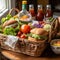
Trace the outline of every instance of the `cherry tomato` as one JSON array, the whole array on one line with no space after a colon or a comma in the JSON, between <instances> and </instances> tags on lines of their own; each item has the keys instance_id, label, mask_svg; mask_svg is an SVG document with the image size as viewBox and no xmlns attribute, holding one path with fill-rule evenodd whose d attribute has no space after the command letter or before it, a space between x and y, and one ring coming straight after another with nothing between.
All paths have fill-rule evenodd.
<instances>
[{"instance_id":1,"label":"cherry tomato","mask_svg":"<svg viewBox=\"0 0 60 60\"><path fill-rule=\"evenodd\" d=\"M17 35L20 36L22 33L19 31Z\"/></svg>"},{"instance_id":2,"label":"cherry tomato","mask_svg":"<svg viewBox=\"0 0 60 60\"><path fill-rule=\"evenodd\" d=\"M20 32L26 33L30 32L30 28L31 29L29 25L23 24L25 25L22 25L20 29L22 31Z\"/></svg>"},{"instance_id":3,"label":"cherry tomato","mask_svg":"<svg viewBox=\"0 0 60 60\"><path fill-rule=\"evenodd\" d=\"M26 38L25 34L23 34L19 37L22 38Z\"/></svg>"}]
</instances>

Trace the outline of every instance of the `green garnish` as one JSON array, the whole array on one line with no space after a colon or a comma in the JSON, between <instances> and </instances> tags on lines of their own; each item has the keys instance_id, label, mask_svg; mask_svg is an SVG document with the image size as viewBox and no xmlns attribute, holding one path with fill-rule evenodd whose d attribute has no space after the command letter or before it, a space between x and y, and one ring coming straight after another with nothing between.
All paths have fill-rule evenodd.
<instances>
[{"instance_id":1,"label":"green garnish","mask_svg":"<svg viewBox=\"0 0 60 60\"><path fill-rule=\"evenodd\" d=\"M29 33L31 34L27 34L28 38L29 36L34 38L37 39L47 39L47 36L44 36L35 34Z\"/></svg>"},{"instance_id":2,"label":"green garnish","mask_svg":"<svg viewBox=\"0 0 60 60\"><path fill-rule=\"evenodd\" d=\"M4 32L2 32L6 35L14 35L15 37L16 34L15 29L12 27L6 27L5 29L4 27Z\"/></svg>"}]
</instances>

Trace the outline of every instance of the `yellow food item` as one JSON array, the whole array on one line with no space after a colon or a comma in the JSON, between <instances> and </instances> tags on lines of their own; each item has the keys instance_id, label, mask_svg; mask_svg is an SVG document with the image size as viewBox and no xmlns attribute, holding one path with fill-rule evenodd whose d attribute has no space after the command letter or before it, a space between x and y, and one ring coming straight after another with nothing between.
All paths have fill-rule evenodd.
<instances>
[{"instance_id":1,"label":"yellow food item","mask_svg":"<svg viewBox=\"0 0 60 60\"><path fill-rule=\"evenodd\" d=\"M53 43L54 46L60 46L60 41L56 41L58 42Z\"/></svg>"},{"instance_id":2,"label":"yellow food item","mask_svg":"<svg viewBox=\"0 0 60 60\"><path fill-rule=\"evenodd\" d=\"M60 44L54 44L54 46L60 46Z\"/></svg>"},{"instance_id":3,"label":"yellow food item","mask_svg":"<svg viewBox=\"0 0 60 60\"><path fill-rule=\"evenodd\" d=\"M28 17L29 16L25 15L21 17L20 20L24 20L28 18Z\"/></svg>"}]
</instances>

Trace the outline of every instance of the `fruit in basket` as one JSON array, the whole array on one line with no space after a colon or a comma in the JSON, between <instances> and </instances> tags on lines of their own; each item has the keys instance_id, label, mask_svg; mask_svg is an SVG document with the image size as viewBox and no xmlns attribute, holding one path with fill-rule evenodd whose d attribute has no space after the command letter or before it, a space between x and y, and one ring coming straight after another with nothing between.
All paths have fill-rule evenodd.
<instances>
[{"instance_id":1,"label":"fruit in basket","mask_svg":"<svg viewBox=\"0 0 60 60\"><path fill-rule=\"evenodd\" d=\"M26 33L30 32L31 29L29 25L25 24L23 24L20 29L21 32Z\"/></svg>"},{"instance_id":2,"label":"fruit in basket","mask_svg":"<svg viewBox=\"0 0 60 60\"><path fill-rule=\"evenodd\" d=\"M47 38L48 32L42 28L35 28L30 31L31 32L29 38L28 36L28 40L32 41L34 41L34 40L37 41L46 40ZM32 40L32 39L33 39L33 40Z\"/></svg>"}]
</instances>

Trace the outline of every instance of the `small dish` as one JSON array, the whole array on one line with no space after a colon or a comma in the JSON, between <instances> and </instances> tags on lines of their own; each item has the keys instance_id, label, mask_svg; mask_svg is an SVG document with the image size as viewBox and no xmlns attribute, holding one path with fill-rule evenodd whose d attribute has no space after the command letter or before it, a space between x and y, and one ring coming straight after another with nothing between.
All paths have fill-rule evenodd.
<instances>
[{"instance_id":1,"label":"small dish","mask_svg":"<svg viewBox=\"0 0 60 60\"><path fill-rule=\"evenodd\" d=\"M60 39L56 39L52 40L50 44L52 49L54 53L59 54L60 54Z\"/></svg>"}]
</instances>

